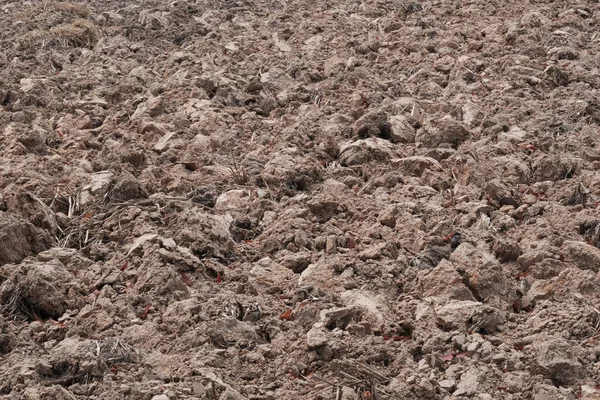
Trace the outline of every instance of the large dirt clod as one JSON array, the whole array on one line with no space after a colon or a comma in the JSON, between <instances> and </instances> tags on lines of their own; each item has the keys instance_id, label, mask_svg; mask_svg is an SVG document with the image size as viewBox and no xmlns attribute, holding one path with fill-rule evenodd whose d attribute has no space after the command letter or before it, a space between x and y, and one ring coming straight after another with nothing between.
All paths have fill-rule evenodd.
<instances>
[{"instance_id":1,"label":"large dirt clod","mask_svg":"<svg viewBox=\"0 0 600 400\"><path fill-rule=\"evenodd\" d=\"M75 2L48 0L0 2L0 399L283 400L452 400L550 400L599 399L600 277L600 106L598 0L556 1L373 1L241 0L99 1Z\"/></svg>"},{"instance_id":2,"label":"large dirt clod","mask_svg":"<svg viewBox=\"0 0 600 400\"><path fill-rule=\"evenodd\" d=\"M2 270L4 277L3 282L0 288L0 297L2 301L2 309L14 315L23 314L32 319L47 318L59 319L70 306L76 306L78 302L76 291L78 286L72 273L66 269L64 265L58 261L41 262L31 261L26 261L18 265L5 265Z\"/></svg>"},{"instance_id":3,"label":"large dirt clod","mask_svg":"<svg viewBox=\"0 0 600 400\"><path fill-rule=\"evenodd\" d=\"M0 243L3 243L0 247L0 266L10 263L18 263L28 256L49 248L51 243L49 234L35 227L31 223L24 221L9 213L0 211Z\"/></svg>"}]
</instances>

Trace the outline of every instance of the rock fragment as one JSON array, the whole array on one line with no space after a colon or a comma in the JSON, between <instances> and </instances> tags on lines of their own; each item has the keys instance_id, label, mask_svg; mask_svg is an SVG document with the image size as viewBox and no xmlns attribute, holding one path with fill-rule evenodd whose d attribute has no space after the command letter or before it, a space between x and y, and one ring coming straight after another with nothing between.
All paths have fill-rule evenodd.
<instances>
[{"instance_id":1,"label":"rock fragment","mask_svg":"<svg viewBox=\"0 0 600 400\"><path fill-rule=\"evenodd\" d=\"M306 342L309 349L315 349L327 345L330 340L328 336L329 334L323 323L317 321L313 326L308 332L306 336Z\"/></svg>"},{"instance_id":2,"label":"rock fragment","mask_svg":"<svg viewBox=\"0 0 600 400\"><path fill-rule=\"evenodd\" d=\"M379 138L368 138L350 142L342 143L340 146L340 153L339 157L340 163L345 166L350 166L364 164L371 161L385 161L393 157L394 154L392 145L389 141Z\"/></svg>"},{"instance_id":3,"label":"rock fragment","mask_svg":"<svg viewBox=\"0 0 600 400\"><path fill-rule=\"evenodd\" d=\"M444 143L449 144L452 148L456 148L465 141L471 138L471 134L465 125L458 121L448 118L444 118L439 120L436 125L418 132L417 135L416 140L423 143L426 147L437 147Z\"/></svg>"},{"instance_id":4,"label":"rock fragment","mask_svg":"<svg viewBox=\"0 0 600 400\"><path fill-rule=\"evenodd\" d=\"M443 168L438 161L432 158L423 156L412 156L403 158L391 160L392 166L399 168L403 172L408 175L415 176L421 176L426 169L438 171L443 171Z\"/></svg>"},{"instance_id":5,"label":"rock fragment","mask_svg":"<svg viewBox=\"0 0 600 400\"><path fill-rule=\"evenodd\" d=\"M0 287L0 297L6 309L15 314L22 313L33 320L35 315L39 318L52 318L57 319L62 316L69 307L77 304L76 300L72 297L76 294L72 291L77 288L74 275L66 269L64 265L58 261L42 262L31 261L20 264L10 269L4 281Z\"/></svg>"},{"instance_id":6,"label":"rock fragment","mask_svg":"<svg viewBox=\"0 0 600 400\"><path fill-rule=\"evenodd\" d=\"M10 263L19 263L26 257L33 254L45 250L50 247L51 243L50 235L26 221L21 220L11 213L0 211L0 244L0 266Z\"/></svg>"},{"instance_id":7,"label":"rock fragment","mask_svg":"<svg viewBox=\"0 0 600 400\"><path fill-rule=\"evenodd\" d=\"M444 379L438 383L441 389L451 392L455 389L456 385L456 381L452 379Z\"/></svg>"},{"instance_id":8,"label":"rock fragment","mask_svg":"<svg viewBox=\"0 0 600 400\"><path fill-rule=\"evenodd\" d=\"M533 178L535 182L554 181L564 180L572 177L576 172L578 168L577 161L556 155L548 155L542 157L535 162L533 166Z\"/></svg>"},{"instance_id":9,"label":"rock fragment","mask_svg":"<svg viewBox=\"0 0 600 400\"><path fill-rule=\"evenodd\" d=\"M460 397L464 396L469 397L475 395L478 391L479 386L481 377L481 371L478 369L470 368L462 374L461 378L457 385L456 390L453 394L453 396Z\"/></svg>"},{"instance_id":10,"label":"rock fragment","mask_svg":"<svg viewBox=\"0 0 600 400\"><path fill-rule=\"evenodd\" d=\"M554 383L558 385L573 385L584 377L582 364L577 359L573 346L563 338L559 337L550 337L543 340L539 340L533 345L536 351L536 355L537 364Z\"/></svg>"},{"instance_id":11,"label":"rock fragment","mask_svg":"<svg viewBox=\"0 0 600 400\"><path fill-rule=\"evenodd\" d=\"M112 191L112 198L118 201L125 201L133 199L145 198L147 195L137 179L133 175L129 173L125 173L118 178Z\"/></svg>"},{"instance_id":12,"label":"rock fragment","mask_svg":"<svg viewBox=\"0 0 600 400\"><path fill-rule=\"evenodd\" d=\"M421 284L423 288L423 295L427 297L436 297L453 299L458 300L463 300L476 301L472 293L464 284L461 276L455 269L453 264L449 261L444 259L428 274L421 279Z\"/></svg>"},{"instance_id":13,"label":"rock fragment","mask_svg":"<svg viewBox=\"0 0 600 400\"><path fill-rule=\"evenodd\" d=\"M352 131L354 136L358 139L365 139L371 137L377 137L388 140L391 140L390 126L387 120L387 116L382 112L377 113L373 112L374 113L368 113L360 117L353 125Z\"/></svg>"},{"instance_id":14,"label":"rock fragment","mask_svg":"<svg viewBox=\"0 0 600 400\"><path fill-rule=\"evenodd\" d=\"M575 241L564 241L563 247L566 260L575 264L579 268L583 270L591 270L597 273L600 269L600 249L586 243Z\"/></svg>"},{"instance_id":15,"label":"rock fragment","mask_svg":"<svg viewBox=\"0 0 600 400\"><path fill-rule=\"evenodd\" d=\"M390 136L391 134L391 141L394 143L414 143L416 134L416 131L407 118L401 115L396 115L389 118L389 122L391 129Z\"/></svg>"},{"instance_id":16,"label":"rock fragment","mask_svg":"<svg viewBox=\"0 0 600 400\"><path fill-rule=\"evenodd\" d=\"M441 246L428 245L423 252L421 252L412 262L411 260L411 265L417 268L422 269L429 269L433 268L437 266L441 260L449 257L451 253L451 247Z\"/></svg>"}]
</instances>

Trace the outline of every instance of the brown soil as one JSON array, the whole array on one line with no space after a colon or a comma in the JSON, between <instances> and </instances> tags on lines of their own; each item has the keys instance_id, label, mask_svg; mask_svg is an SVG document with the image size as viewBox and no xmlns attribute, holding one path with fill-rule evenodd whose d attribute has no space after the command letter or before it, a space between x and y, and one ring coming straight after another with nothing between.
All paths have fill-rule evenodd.
<instances>
[{"instance_id":1,"label":"brown soil","mask_svg":"<svg viewBox=\"0 0 600 400\"><path fill-rule=\"evenodd\" d=\"M0 237L0 399L266 399L380 400L395 399L600 399L600 172L600 37L596 28L600 10L597 0L500 2L479 0L270 1L224 0L127 1L101 0L83 3L0 1Z\"/></svg>"}]
</instances>

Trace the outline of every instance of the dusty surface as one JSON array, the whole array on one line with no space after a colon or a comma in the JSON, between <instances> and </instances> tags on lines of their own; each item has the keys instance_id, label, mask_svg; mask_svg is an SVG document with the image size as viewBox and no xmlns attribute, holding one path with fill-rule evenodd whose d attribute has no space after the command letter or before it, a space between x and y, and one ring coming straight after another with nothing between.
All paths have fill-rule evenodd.
<instances>
[{"instance_id":1,"label":"dusty surface","mask_svg":"<svg viewBox=\"0 0 600 400\"><path fill-rule=\"evenodd\" d=\"M449 399L453 398L562 400L599 398L600 370L600 216L597 208L600 197L600 36L597 31L600 8L595 0L510 2L486 1L131 1L101 0L82 3L0 1L0 295L0 399Z\"/></svg>"}]
</instances>

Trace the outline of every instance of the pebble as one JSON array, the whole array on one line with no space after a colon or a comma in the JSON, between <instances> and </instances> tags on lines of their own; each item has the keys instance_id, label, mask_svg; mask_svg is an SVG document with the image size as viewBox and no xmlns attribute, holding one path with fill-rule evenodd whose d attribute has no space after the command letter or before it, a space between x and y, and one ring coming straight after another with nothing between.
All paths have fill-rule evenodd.
<instances>
[{"instance_id":1,"label":"pebble","mask_svg":"<svg viewBox=\"0 0 600 400\"><path fill-rule=\"evenodd\" d=\"M470 352L474 352L478 349L479 345L479 343L475 342L471 343L467 346L467 351Z\"/></svg>"},{"instance_id":2,"label":"pebble","mask_svg":"<svg viewBox=\"0 0 600 400\"><path fill-rule=\"evenodd\" d=\"M466 342L466 336L464 335L458 335L453 337L453 340L457 345L458 346L462 348L462 347Z\"/></svg>"},{"instance_id":3,"label":"pebble","mask_svg":"<svg viewBox=\"0 0 600 400\"><path fill-rule=\"evenodd\" d=\"M450 392L451 391L455 388L456 384L456 381L451 379L447 379L439 382L439 386L443 389Z\"/></svg>"},{"instance_id":4,"label":"pebble","mask_svg":"<svg viewBox=\"0 0 600 400\"><path fill-rule=\"evenodd\" d=\"M323 326L323 323L319 322L314 324L312 328L309 331L306 336L306 341L309 348L312 349L320 347L326 345L328 342L327 332Z\"/></svg>"}]
</instances>

